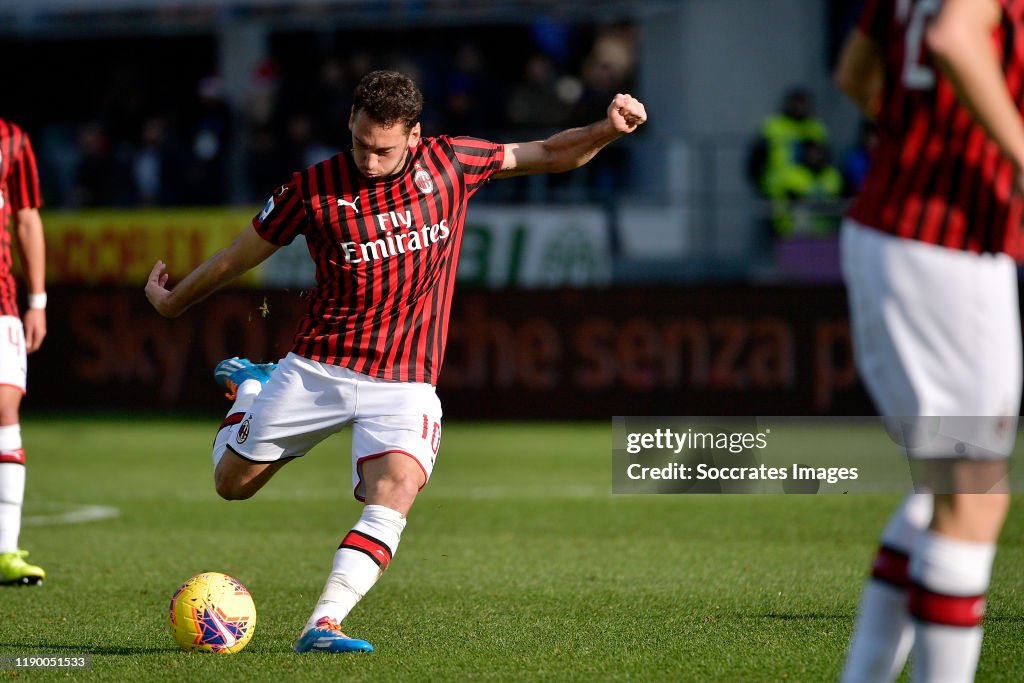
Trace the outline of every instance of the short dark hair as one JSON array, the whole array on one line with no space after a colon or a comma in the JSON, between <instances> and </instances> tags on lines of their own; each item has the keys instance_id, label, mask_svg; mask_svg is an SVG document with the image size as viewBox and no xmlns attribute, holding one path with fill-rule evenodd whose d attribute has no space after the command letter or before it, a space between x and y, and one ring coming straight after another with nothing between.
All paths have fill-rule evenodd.
<instances>
[{"instance_id":1,"label":"short dark hair","mask_svg":"<svg viewBox=\"0 0 1024 683\"><path fill-rule=\"evenodd\" d=\"M365 74L354 91L353 112L363 111L373 121L388 127L398 122L402 122L406 130L411 129L418 121L423 109L423 96L413 80L405 75L394 71L378 70Z\"/></svg>"}]
</instances>

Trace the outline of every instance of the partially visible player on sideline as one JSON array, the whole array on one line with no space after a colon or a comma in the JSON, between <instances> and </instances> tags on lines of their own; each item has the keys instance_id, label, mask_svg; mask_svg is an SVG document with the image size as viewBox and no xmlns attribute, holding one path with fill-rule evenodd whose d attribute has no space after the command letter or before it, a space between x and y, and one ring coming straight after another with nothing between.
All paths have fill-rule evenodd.
<instances>
[{"instance_id":1,"label":"partially visible player on sideline","mask_svg":"<svg viewBox=\"0 0 1024 683\"><path fill-rule=\"evenodd\" d=\"M349 123L353 148L295 174L276 191L248 229L169 290L165 263L156 262L146 286L147 297L160 314L173 318L303 234L316 267L316 284L292 350L278 365L255 365L243 358L221 361L213 375L236 399L213 445L216 489L226 500L252 497L281 467L347 425L352 425L352 474L355 498L366 503L362 515L337 549L325 588L295 646L295 651L373 651L369 642L346 637L339 625L390 564L415 498L429 478L440 443L442 410L434 389L441 366L467 201L488 180L526 174L567 171L586 164L601 148L646 122L645 106L628 94L615 95L604 119L588 126L562 131L543 141L503 144L462 137L421 138L422 94L408 76L381 70L367 74L356 88Z\"/></svg>"},{"instance_id":2,"label":"partially visible player on sideline","mask_svg":"<svg viewBox=\"0 0 1024 683\"><path fill-rule=\"evenodd\" d=\"M1022 382L1021 333L1015 261L1022 256L1021 228L1024 157L1024 0L867 0L859 25L847 40L835 73L837 83L878 125L879 136L865 182L842 228L842 263L848 291L858 368L881 414L890 417L941 416L939 432L929 437L921 430L924 420L905 419L911 454L921 456L934 494L911 494L888 523L863 594L842 680L850 682L889 682L899 675L912 648L912 681L971 681L976 670L982 639L981 625L997 540L1009 505L1004 462L1014 445Z\"/></svg>"},{"instance_id":3,"label":"partially visible player on sideline","mask_svg":"<svg viewBox=\"0 0 1024 683\"><path fill-rule=\"evenodd\" d=\"M45 576L44 569L26 562L27 552L18 548L25 483L25 459L20 430L20 403L26 389L27 355L40 347L46 334L45 253L43 226L38 210L41 200L35 157L27 134L15 124L0 119L0 585L41 584ZM12 271L10 222L13 216L19 253L28 289L28 306L23 319L19 316L16 286Z\"/></svg>"}]
</instances>

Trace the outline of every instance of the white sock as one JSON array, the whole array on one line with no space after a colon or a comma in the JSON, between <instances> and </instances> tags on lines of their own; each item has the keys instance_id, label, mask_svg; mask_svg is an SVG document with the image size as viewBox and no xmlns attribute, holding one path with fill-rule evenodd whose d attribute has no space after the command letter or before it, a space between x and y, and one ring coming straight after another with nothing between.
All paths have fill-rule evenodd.
<instances>
[{"instance_id":1,"label":"white sock","mask_svg":"<svg viewBox=\"0 0 1024 683\"><path fill-rule=\"evenodd\" d=\"M0 553L17 551L20 533L26 471L19 424L0 427Z\"/></svg>"},{"instance_id":2,"label":"white sock","mask_svg":"<svg viewBox=\"0 0 1024 683\"><path fill-rule=\"evenodd\" d=\"M841 680L845 683L880 683L894 680L902 670L913 642L914 630L907 606L908 561L911 551L917 539L929 523L932 515L933 497L929 494L909 494L891 518L883 533L881 544L872 569L872 575L865 584L858 611L858 615Z\"/></svg>"},{"instance_id":3,"label":"white sock","mask_svg":"<svg viewBox=\"0 0 1024 683\"><path fill-rule=\"evenodd\" d=\"M259 380L250 379L242 382L237 388L236 398L225 419L222 423L215 438L212 455L214 469L215 471L226 450L231 433L230 427L241 421L242 416L250 409L256 398L262 390L263 385Z\"/></svg>"},{"instance_id":4,"label":"white sock","mask_svg":"<svg viewBox=\"0 0 1024 683\"><path fill-rule=\"evenodd\" d=\"M985 602L984 595L988 588L996 547L994 543L979 543L956 539L929 531L921 535L913 551L910 572L912 583L910 606L915 625L915 642L911 679L916 683L968 683L973 682L982 641L982 620Z\"/></svg>"},{"instance_id":5,"label":"white sock","mask_svg":"<svg viewBox=\"0 0 1024 683\"><path fill-rule=\"evenodd\" d=\"M369 591L386 569L397 549L407 519L396 511L380 505L366 505L360 518L344 539L335 554L332 569L319 600L303 631L310 630L322 617L331 617L340 624L360 599Z\"/></svg>"}]
</instances>

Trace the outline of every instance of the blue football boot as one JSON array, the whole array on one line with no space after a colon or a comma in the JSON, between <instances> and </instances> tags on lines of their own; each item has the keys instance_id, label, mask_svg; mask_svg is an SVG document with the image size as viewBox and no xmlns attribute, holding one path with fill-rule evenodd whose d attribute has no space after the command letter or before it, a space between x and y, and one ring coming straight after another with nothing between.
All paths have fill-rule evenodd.
<instances>
[{"instance_id":1,"label":"blue football boot","mask_svg":"<svg viewBox=\"0 0 1024 683\"><path fill-rule=\"evenodd\" d=\"M331 652L335 653L358 652L373 652L375 648L367 641L347 637L341 630L340 625L333 619L329 617L322 617L317 622L315 626L301 635L294 647L295 653L318 652Z\"/></svg>"},{"instance_id":2,"label":"blue football boot","mask_svg":"<svg viewBox=\"0 0 1024 683\"><path fill-rule=\"evenodd\" d=\"M220 361L214 369L214 377L217 383L227 391L226 395L229 400L234 400L237 395L237 389L244 381L252 379L266 384L277 364L273 363L261 364L254 364L247 359L235 357Z\"/></svg>"}]
</instances>

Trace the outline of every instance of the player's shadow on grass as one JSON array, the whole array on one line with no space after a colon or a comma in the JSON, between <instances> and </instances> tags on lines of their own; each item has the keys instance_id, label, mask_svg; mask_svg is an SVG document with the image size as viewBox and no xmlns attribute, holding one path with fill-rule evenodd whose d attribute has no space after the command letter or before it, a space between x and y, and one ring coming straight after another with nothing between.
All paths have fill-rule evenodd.
<instances>
[{"instance_id":1,"label":"player's shadow on grass","mask_svg":"<svg viewBox=\"0 0 1024 683\"><path fill-rule=\"evenodd\" d=\"M166 647L116 647L85 645L60 645L47 642L1 642L0 647L20 648L18 655L35 656L51 655L57 653L64 653L78 655L132 655L162 653L162 652L173 653L180 652L179 648L173 645Z\"/></svg>"},{"instance_id":2,"label":"player's shadow on grass","mask_svg":"<svg viewBox=\"0 0 1024 683\"><path fill-rule=\"evenodd\" d=\"M783 620L801 620L812 621L826 619L844 619L851 620L855 618L856 614L852 613L836 614L813 613L807 614L787 614L767 613L756 615L761 618L765 618ZM991 623L995 622L1006 623L1019 623L1024 624L1024 615L986 615L984 619L984 623Z\"/></svg>"},{"instance_id":3,"label":"player's shadow on grass","mask_svg":"<svg viewBox=\"0 0 1024 683\"><path fill-rule=\"evenodd\" d=\"M764 613L755 616L759 618L765 618L783 620L803 620L810 621L828 619L854 619L855 613L829 614L821 613L799 614L788 614Z\"/></svg>"}]
</instances>

